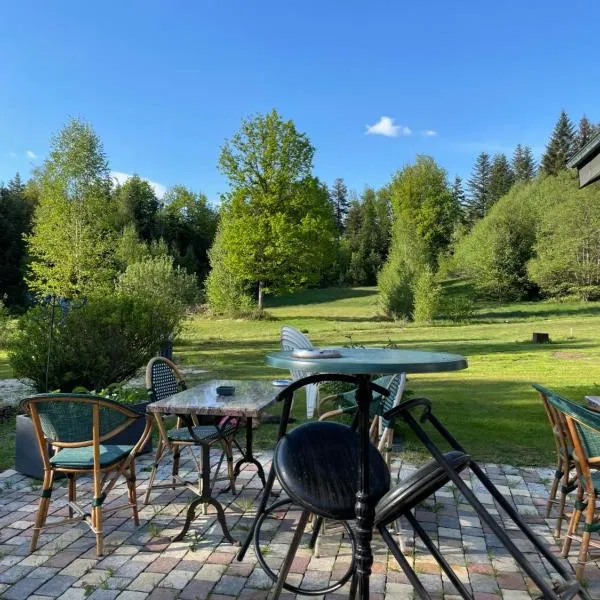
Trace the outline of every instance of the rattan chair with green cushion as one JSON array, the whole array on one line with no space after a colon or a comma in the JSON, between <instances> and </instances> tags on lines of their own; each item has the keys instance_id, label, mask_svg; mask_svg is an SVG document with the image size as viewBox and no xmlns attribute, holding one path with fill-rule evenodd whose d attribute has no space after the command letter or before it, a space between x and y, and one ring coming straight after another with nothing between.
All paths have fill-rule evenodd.
<instances>
[{"instance_id":1,"label":"rattan chair with green cushion","mask_svg":"<svg viewBox=\"0 0 600 600\"><path fill-rule=\"evenodd\" d=\"M568 494L574 491L577 487L578 478L573 456L573 449L570 439L568 428L564 414L551 403L548 398L550 391L534 383L534 388L539 392L551 428L556 450L556 467L552 486L546 507L546 519L551 516L553 505L558 504L556 525L554 533L555 537L561 538L562 522L570 517L564 512Z\"/></svg>"},{"instance_id":2,"label":"rattan chair with green cushion","mask_svg":"<svg viewBox=\"0 0 600 600\"><path fill-rule=\"evenodd\" d=\"M597 557L589 558L589 547L600 548L600 542L591 539L591 534L600 531L600 519L596 515L598 499L600 495L600 441L600 413L588 409L546 389L542 388L551 405L563 414L567 425L579 482L577 497L563 546L562 555L568 557L572 540L579 541L581 545L575 571L578 580L582 580L586 564ZM586 515L582 535L576 534L582 515ZM542 386L536 386L539 392Z\"/></svg>"},{"instance_id":3,"label":"rattan chair with green cushion","mask_svg":"<svg viewBox=\"0 0 600 600\"><path fill-rule=\"evenodd\" d=\"M128 507L132 509L135 525L139 525L136 490L135 458L151 434L151 420L145 415L106 398L87 394L59 394L41 394L27 398L21 402L21 408L31 416L44 466L44 477L41 497L31 541L31 551L36 551L39 535L43 528L52 527L69 522L85 522L96 535L96 545L98 557L103 554L103 503L121 475L125 477L128 489L128 504L106 508L104 513L111 513ZM68 478L68 495L69 519L46 524L55 473L65 473ZM93 496L91 500L91 510L85 510L76 501L76 477L83 474L91 476L93 484ZM146 425L140 438L134 445L111 444L110 440L139 419L146 419ZM55 448L55 454L50 457L48 451L48 443Z\"/></svg>"},{"instance_id":4,"label":"rattan chair with green cushion","mask_svg":"<svg viewBox=\"0 0 600 600\"><path fill-rule=\"evenodd\" d=\"M235 491L235 481L233 467L233 450L234 438L238 425L238 419L229 417L222 418L219 423L206 425L199 424L197 416L192 414L193 427L187 428L178 416L175 428L168 429L162 415L154 413L160 435L155 458L143 504L148 504L152 489L159 489L181 487L189 487L193 483L179 478L180 453L183 448L198 446L208 453L212 445L219 444L224 447L215 474L216 479L224 456L227 460L229 480L233 494ZM172 361L163 357L155 357L149 361L146 370L146 385L151 402L160 401L186 389L186 384L180 371ZM154 484L158 466L168 451L173 454L172 483L166 484ZM199 471L202 463L198 461Z\"/></svg>"}]
</instances>

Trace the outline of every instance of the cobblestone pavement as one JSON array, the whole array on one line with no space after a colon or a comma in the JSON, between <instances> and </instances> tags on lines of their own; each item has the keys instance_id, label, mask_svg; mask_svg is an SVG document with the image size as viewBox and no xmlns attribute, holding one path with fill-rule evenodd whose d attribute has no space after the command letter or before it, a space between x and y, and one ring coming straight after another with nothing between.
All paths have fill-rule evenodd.
<instances>
[{"instance_id":1,"label":"cobblestone pavement","mask_svg":"<svg viewBox=\"0 0 600 600\"><path fill-rule=\"evenodd\" d=\"M201 600L266 599L272 584L261 568L251 548L243 562L235 560L236 548L224 540L212 509L196 518L185 541L170 544L170 537L179 532L188 503L194 496L188 490L156 490L150 504L140 510L140 527L136 527L127 510L105 519L105 556L98 560L95 554L95 538L84 524L57 526L42 533L38 550L29 555L29 542L39 495L39 482L7 470L0 475L0 598L11 600L83 600ZM463 582L472 588L477 600L524 600L536 597L536 590L478 518L469 505L463 503L450 484L420 506L415 514L438 544ZM560 546L552 536L553 521L541 518L553 470L516 468L505 465L485 465L488 474L556 553ZM329 523L321 539L319 558L301 545L287 581L313 588L338 579L350 564L350 551L339 525ZM250 465L239 475L237 496L222 492L217 497L226 508L227 520L235 538L242 539L248 531L262 485ZM412 588L379 537L375 534L371 599L375 600L412 598ZM434 598L457 599L456 591L407 526L401 526L399 534L407 557ZM291 538L298 511L279 512L266 522L260 545L268 565L279 565ZM508 520L504 526L535 566L545 573L547 565ZM66 516L66 484L60 479L56 484L48 521ZM600 598L600 562L586 567L586 584L593 598ZM138 496L143 497L151 462L150 455L138 459ZM490 496L476 482L471 485L491 512L501 518ZM392 476L404 477L414 468L395 458ZM116 505L123 503L124 485L120 483L107 499ZM80 500L90 497L90 481L82 479L77 486ZM340 600L346 597L346 587L326 597ZM182 472L194 470L192 459L182 462ZM167 479L170 474L168 460L158 479ZM263 453L261 460L267 466L270 456ZM216 484L217 489L225 488L225 481ZM573 543L574 556L578 545Z\"/></svg>"}]
</instances>

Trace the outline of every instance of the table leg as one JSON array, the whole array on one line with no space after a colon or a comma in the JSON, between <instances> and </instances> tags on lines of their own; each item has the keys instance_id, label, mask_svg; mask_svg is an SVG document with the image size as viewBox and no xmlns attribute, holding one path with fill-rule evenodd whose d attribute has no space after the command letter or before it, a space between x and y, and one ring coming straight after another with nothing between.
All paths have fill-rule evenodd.
<instances>
[{"instance_id":1,"label":"table leg","mask_svg":"<svg viewBox=\"0 0 600 600\"><path fill-rule=\"evenodd\" d=\"M237 544L229 532L226 521L223 507L212 495L210 471L210 446L201 446L202 456L202 493L190 505L187 512L185 522L182 530L177 536L173 538L173 541L181 541L185 536L191 524L195 517L195 511L198 506L206 503L214 506L217 512L217 518L221 526L225 538L232 544Z\"/></svg>"},{"instance_id":2,"label":"table leg","mask_svg":"<svg viewBox=\"0 0 600 600\"><path fill-rule=\"evenodd\" d=\"M359 477L359 490L356 495L357 537L356 572L360 600L369 600L369 582L373 560L371 546L372 532L374 521L374 506L370 500L369 463L369 410L372 399L372 394L369 384L370 377L362 374L359 378L359 386L356 394L359 416L358 430L360 454Z\"/></svg>"},{"instance_id":3,"label":"table leg","mask_svg":"<svg viewBox=\"0 0 600 600\"><path fill-rule=\"evenodd\" d=\"M248 463L253 464L257 467L258 474L264 489L266 482L263 468L259 461L253 457L253 421L252 417L247 417L246 422L246 450L242 458L237 461L235 465L233 477L236 479L240 472L241 465ZM225 491L229 489L228 487Z\"/></svg>"}]
</instances>

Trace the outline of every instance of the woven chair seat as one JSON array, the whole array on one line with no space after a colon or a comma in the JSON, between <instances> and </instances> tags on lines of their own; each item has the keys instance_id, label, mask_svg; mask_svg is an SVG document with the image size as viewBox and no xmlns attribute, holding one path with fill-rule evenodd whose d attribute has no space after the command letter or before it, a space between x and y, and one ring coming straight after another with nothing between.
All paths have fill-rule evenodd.
<instances>
[{"instance_id":1,"label":"woven chair seat","mask_svg":"<svg viewBox=\"0 0 600 600\"><path fill-rule=\"evenodd\" d=\"M206 426L197 426L192 428L196 437L207 443L215 441L221 438L221 436L216 426L212 425ZM187 442L194 443L195 441L186 426L181 428L175 428L168 431L168 437L170 441L181 442ZM236 426L232 424L227 424L221 428L221 434L225 437L232 436L236 429Z\"/></svg>"},{"instance_id":2,"label":"woven chair seat","mask_svg":"<svg viewBox=\"0 0 600 600\"><path fill-rule=\"evenodd\" d=\"M88 469L93 469L94 465L93 454L93 446L84 446L86 447L68 448L64 448L50 458L50 463L58 467L65 468ZM100 466L104 468L120 461L129 455L134 446L132 445L108 445L100 444Z\"/></svg>"}]
</instances>

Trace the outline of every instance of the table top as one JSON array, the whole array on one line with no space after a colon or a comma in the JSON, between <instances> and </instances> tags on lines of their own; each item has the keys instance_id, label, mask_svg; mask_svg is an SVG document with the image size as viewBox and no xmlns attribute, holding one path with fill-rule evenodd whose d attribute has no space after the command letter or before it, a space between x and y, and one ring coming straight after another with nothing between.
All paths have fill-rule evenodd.
<instances>
[{"instance_id":1,"label":"table top","mask_svg":"<svg viewBox=\"0 0 600 600\"><path fill-rule=\"evenodd\" d=\"M395 349L373 348L351 348L335 347L342 355L338 358L301 359L292 357L292 351L283 351L268 353L266 357L266 362L269 366L293 370L316 373L347 374L383 374L406 373L428 373L460 370L467 368L467 361L463 356L449 353Z\"/></svg>"},{"instance_id":2,"label":"table top","mask_svg":"<svg viewBox=\"0 0 600 600\"><path fill-rule=\"evenodd\" d=\"M223 416L259 417L260 412L275 402L276 396L282 389L274 386L270 381L252 380L212 380L173 395L163 400L149 404L147 410L153 413L176 414L189 414ZM235 386L235 395L228 396L218 395L215 389L220 386Z\"/></svg>"}]
</instances>

